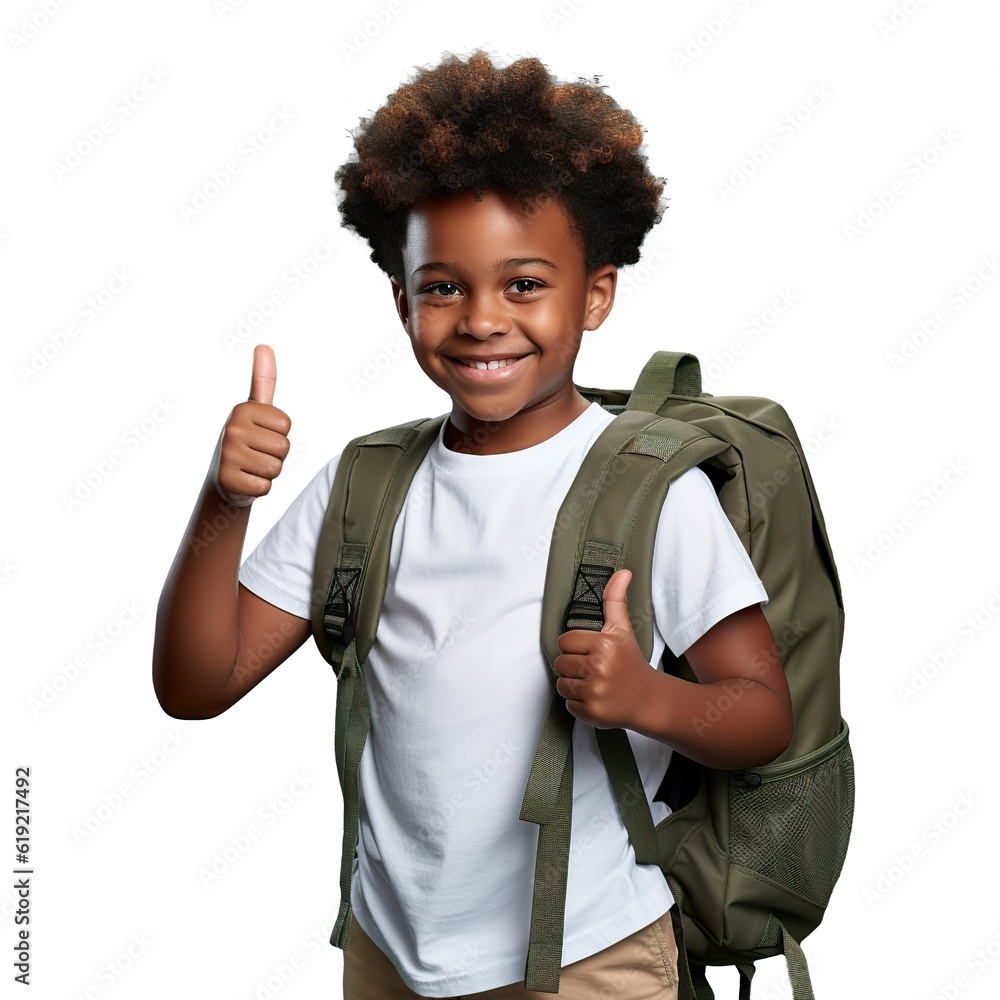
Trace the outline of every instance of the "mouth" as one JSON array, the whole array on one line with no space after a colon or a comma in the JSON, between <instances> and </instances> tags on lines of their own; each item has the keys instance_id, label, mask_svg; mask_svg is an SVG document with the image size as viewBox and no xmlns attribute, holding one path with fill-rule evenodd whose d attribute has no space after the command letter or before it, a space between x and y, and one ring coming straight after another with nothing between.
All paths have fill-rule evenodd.
<instances>
[{"instance_id":1,"label":"mouth","mask_svg":"<svg viewBox=\"0 0 1000 1000\"><path fill-rule=\"evenodd\" d=\"M491 359L487 361L468 358L451 357L451 360L458 362L464 365L481 371L486 370L495 370L513 365L517 362L523 359L526 355L519 356L509 356Z\"/></svg>"},{"instance_id":2,"label":"mouth","mask_svg":"<svg viewBox=\"0 0 1000 1000\"><path fill-rule=\"evenodd\" d=\"M521 367L530 355L508 356L500 358L493 358L487 361L474 359L446 356L462 374L462 376L477 381L482 381L505 378Z\"/></svg>"}]
</instances>

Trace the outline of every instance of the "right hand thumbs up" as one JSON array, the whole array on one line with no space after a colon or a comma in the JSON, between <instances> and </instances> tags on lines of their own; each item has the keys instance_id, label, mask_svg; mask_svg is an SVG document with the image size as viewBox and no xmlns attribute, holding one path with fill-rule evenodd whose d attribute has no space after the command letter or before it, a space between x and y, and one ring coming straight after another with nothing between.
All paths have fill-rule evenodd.
<instances>
[{"instance_id":1,"label":"right hand thumbs up","mask_svg":"<svg viewBox=\"0 0 1000 1000\"><path fill-rule=\"evenodd\" d=\"M210 474L218 494L230 505L239 507L248 506L258 497L268 494L272 482L279 474L290 447L287 435L291 425L290 417L271 404L276 378L276 365L272 349L266 345L257 345L254 350L250 395L248 401L234 407L219 439Z\"/></svg>"}]
</instances>

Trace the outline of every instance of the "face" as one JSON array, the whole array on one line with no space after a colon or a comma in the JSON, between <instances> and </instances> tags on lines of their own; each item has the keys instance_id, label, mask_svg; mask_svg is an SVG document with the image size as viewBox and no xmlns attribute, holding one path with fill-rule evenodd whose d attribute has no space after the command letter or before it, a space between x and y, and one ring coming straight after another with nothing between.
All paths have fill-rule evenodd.
<instances>
[{"instance_id":1,"label":"face","mask_svg":"<svg viewBox=\"0 0 1000 1000\"><path fill-rule=\"evenodd\" d=\"M544 199L532 213L524 212L508 194L489 190L479 202L472 193L421 200L410 211L403 254L403 283L392 281L395 304L421 369L452 398L453 407L444 442L451 448L485 454L518 450L546 439L576 418L589 405L576 390L571 376L583 331L597 329L610 311L614 296L617 269L610 263L587 276L582 248L570 229L568 218L558 199Z\"/></svg>"}]
</instances>

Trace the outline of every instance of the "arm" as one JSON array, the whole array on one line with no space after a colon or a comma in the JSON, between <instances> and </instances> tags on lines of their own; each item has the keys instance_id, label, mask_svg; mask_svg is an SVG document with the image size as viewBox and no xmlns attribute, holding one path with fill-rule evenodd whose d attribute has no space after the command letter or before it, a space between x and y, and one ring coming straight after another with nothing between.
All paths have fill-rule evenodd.
<instances>
[{"instance_id":1,"label":"arm","mask_svg":"<svg viewBox=\"0 0 1000 1000\"><path fill-rule=\"evenodd\" d=\"M737 769L766 764L781 754L790 742L792 730L791 700L781 661L768 623L758 604L734 612L716 624L686 650L685 656L699 683L649 670L647 697L638 699L631 729L672 746L687 757L714 768Z\"/></svg>"},{"instance_id":2,"label":"arm","mask_svg":"<svg viewBox=\"0 0 1000 1000\"><path fill-rule=\"evenodd\" d=\"M267 493L288 451L289 418L270 403L274 381L274 360L269 348L258 347L254 355L254 371L250 400L235 407L220 438L213 462L161 594L157 612L153 657L153 685L163 711L175 718L194 719L211 718L227 710L302 645L310 633L310 622L270 605L237 582L251 501Z\"/></svg>"},{"instance_id":3,"label":"arm","mask_svg":"<svg viewBox=\"0 0 1000 1000\"><path fill-rule=\"evenodd\" d=\"M604 728L623 727L668 744L695 761L714 768L737 769L765 764L784 752L792 736L791 700L781 663L768 622L757 604L726 616L689 647L685 655L699 683L667 675L650 667L637 643L628 615L625 597L631 573L621 569L612 576L604 591L605 628L598 633L575 629L560 636L560 655L553 664L561 676L555 686L567 699L568 711L589 724Z\"/></svg>"}]
</instances>

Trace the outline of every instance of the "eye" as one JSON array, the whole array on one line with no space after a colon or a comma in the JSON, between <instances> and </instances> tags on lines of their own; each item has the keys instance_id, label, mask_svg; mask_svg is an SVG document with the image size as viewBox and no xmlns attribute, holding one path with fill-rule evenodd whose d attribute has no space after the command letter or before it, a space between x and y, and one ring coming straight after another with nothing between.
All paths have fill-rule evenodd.
<instances>
[{"instance_id":1,"label":"eye","mask_svg":"<svg viewBox=\"0 0 1000 1000\"><path fill-rule=\"evenodd\" d=\"M533 278L521 278L512 282L510 287L518 294L529 294L535 292L538 288L542 287L542 283Z\"/></svg>"},{"instance_id":2,"label":"eye","mask_svg":"<svg viewBox=\"0 0 1000 1000\"><path fill-rule=\"evenodd\" d=\"M445 282L441 282L428 286L424 291L436 297L453 297L460 291L459 287L455 283Z\"/></svg>"}]
</instances>

